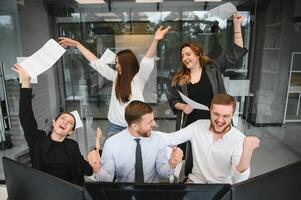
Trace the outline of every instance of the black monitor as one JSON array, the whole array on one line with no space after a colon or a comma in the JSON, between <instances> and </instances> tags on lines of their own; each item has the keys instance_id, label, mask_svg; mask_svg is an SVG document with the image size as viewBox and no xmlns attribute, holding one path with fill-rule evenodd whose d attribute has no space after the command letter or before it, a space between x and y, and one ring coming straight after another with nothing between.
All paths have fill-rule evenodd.
<instances>
[{"instance_id":1,"label":"black monitor","mask_svg":"<svg viewBox=\"0 0 301 200\"><path fill-rule=\"evenodd\" d=\"M119 200L149 200L202 200L217 200L221 199L226 200L231 200L230 189L231 186L227 184L142 184L120 183L93 182L92 182L88 183L85 183L84 187L91 197L95 200L101 199L112 200L118 199Z\"/></svg>"},{"instance_id":2,"label":"black monitor","mask_svg":"<svg viewBox=\"0 0 301 200\"><path fill-rule=\"evenodd\" d=\"M299 161L289 165L250 179L240 183L234 184L232 187L232 200L265 200L269 199L276 200L297 200L301 199L301 161Z\"/></svg>"},{"instance_id":3,"label":"black monitor","mask_svg":"<svg viewBox=\"0 0 301 200\"><path fill-rule=\"evenodd\" d=\"M65 200L69 199L76 200L83 200L83 188L81 187L65 181L56 177L52 176L30 167L22 163L19 163L6 157L3 157L3 164L5 179L7 190L9 200Z\"/></svg>"}]
</instances>

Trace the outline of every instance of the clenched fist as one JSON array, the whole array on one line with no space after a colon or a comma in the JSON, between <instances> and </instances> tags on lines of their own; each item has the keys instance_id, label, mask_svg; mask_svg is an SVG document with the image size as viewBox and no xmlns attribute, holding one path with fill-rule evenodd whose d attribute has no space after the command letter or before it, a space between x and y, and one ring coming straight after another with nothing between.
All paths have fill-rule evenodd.
<instances>
[{"instance_id":1,"label":"clenched fist","mask_svg":"<svg viewBox=\"0 0 301 200\"><path fill-rule=\"evenodd\" d=\"M246 151L253 151L257 148L259 147L260 141L256 136L246 136L243 143L243 149Z\"/></svg>"},{"instance_id":2,"label":"clenched fist","mask_svg":"<svg viewBox=\"0 0 301 200\"><path fill-rule=\"evenodd\" d=\"M176 147L173 147L171 154L171 157L169 161L169 164L171 168L175 168L177 164L181 162L183 157L183 152L180 148Z\"/></svg>"}]
</instances>

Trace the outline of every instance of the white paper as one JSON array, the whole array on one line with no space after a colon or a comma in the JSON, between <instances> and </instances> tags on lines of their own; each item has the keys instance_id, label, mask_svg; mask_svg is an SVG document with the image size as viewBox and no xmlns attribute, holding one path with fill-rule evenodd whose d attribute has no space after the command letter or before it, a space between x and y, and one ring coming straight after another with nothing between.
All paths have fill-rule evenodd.
<instances>
[{"instance_id":1,"label":"white paper","mask_svg":"<svg viewBox=\"0 0 301 200\"><path fill-rule=\"evenodd\" d=\"M74 118L75 116L76 124L75 129L83 127L83 124L81 119L77 110L75 110L69 113L73 114Z\"/></svg>"},{"instance_id":2,"label":"white paper","mask_svg":"<svg viewBox=\"0 0 301 200\"><path fill-rule=\"evenodd\" d=\"M106 50L103 54L100 59L102 63L107 64L115 64L115 62L116 54L109 49L106 49Z\"/></svg>"},{"instance_id":3,"label":"white paper","mask_svg":"<svg viewBox=\"0 0 301 200\"><path fill-rule=\"evenodd\" d=\"M53 66L58 59L63 55L66 50L58 44L55 40L51 39L45 43L43 47L19 64L27 71L27 73L32 77L36 77L40 74L44 72Z\"/></svg>"},{"instance_id":4,"label":"white paper","mask_svg":"<svg viewBox=\"0 0 301 200\"><path fill-rule=\"evenodd\" d=\"M224 20L230 17L234 14L237 13L237 10L235 6L230 2L223 4L214 8L208 11L211 13L211 14Z\"/></svg>"},{"instance_id":5,"label":"white paper","mask_svg":"<svg viewBox=\"0 0 301 200\"><path fill-rule=\"evenodd\" d=\"M26 57L16 57L17 63L21 63L22 62L26 59L28 58ZM37 77L31 77L31 82L29 83L38 83ZM22 83L22 80L20 76L19 77L20 83Z\"/></svg>"},{"instance_id":6,"label":"white paper","mask_svg":"<svg viewBox=\"0 0 301 200\"><path fill-rule=\"evenodd\" d=\"M183 101L190 105L193 109L208 110L210 109L206 106L202 104L196 102L186 96L179 91L178 91Z\"/></svg>"}]
</instances>

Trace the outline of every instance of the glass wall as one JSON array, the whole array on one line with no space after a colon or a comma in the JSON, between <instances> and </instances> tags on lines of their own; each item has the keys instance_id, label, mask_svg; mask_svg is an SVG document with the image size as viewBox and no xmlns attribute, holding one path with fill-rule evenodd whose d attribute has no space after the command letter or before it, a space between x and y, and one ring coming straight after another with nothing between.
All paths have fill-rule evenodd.
<instances>
[{"instance_id":1,"label":"glass wall","mask_svg":"<svg viewBox=\"0 0 301 200\"><path fill-rule=\"evenodd\" d=\"M181 69L179 48L184 42L193 41L202 45L206 54L213 60L218 57L223 49L228 49L233 41L233 28L232 17L224 20L211 14L209 10L223 3L232 2L243 16L242 29L244 45L250 52L236 65L228 66L223 75L227 92L237 99L238 105L233 120L233 125L246 134L257 135L261 140L262 144L253 162L254 170L251 176L255 176L290 163L301 158L301 141L298 134L300 130L300 84L299 71L301 46L300 28L301 4L293 0L279 0L275 3L265 0L226 1L210 3L174 0L165 0L161 3L136 3L132 1L113 0L104 4L81 5L72 0L28 0L18 1L2 0L0 4L0 60L3 64L7 99L12 127L5 132L14 147L2 150L0 155L15 158L26 153L27 146L18 120L19 82L17 75L11 69L17 58L29 56L41 47L48 39L63 36L69 37L79 41L99 57L108 48L116 53L124 49L132 49L139 61L147 51L155 31L160 25L172 27L165 38L159 42L155 67L144 91L145 100L154 107L158 130L170 132L175 130L175 117L167 102L170 92L172 74ZM78 141L84 155L94 144L94 131L98 125L106 132L108 123L107 116L112 86L112 82L107 80L91 67L86 59L74 48L67 48L67 52L50 70L38 77L39 84L33 86L35 93L34 108L39 127L50 131L51 121L60 110L78 110L84 123L84 127L71 137ZM282 152L289 152L289 157L275 151L288 147ZM3 175L1 166L0 179L3 179Z\"/></svg>"},{"instance_id":2,"label":"glass wall","mask_svg":"<svg viewBox=\"0 0 301 200\"><path fill-rule=\"evenodd\" d=\"M195 4L198 7L192 7L185 4L181 4L181 8L174 12L173 7L163 6L162 10L148 12L153 6L135 7L136 3L131 3L113 6L111 11L96 12L94 8L79 9L76 13L71 13L71 17L63 17L57 18L58 31L58 35L70 37L79 41L99 56L108 48L115 52L124 49L132 49L140 60L146 52L152 40L152 35L160 25L172 27L164 39L158 44L156 66L146 86L144 93L146 102L154 104L157 118L172 118L174 117L167 103L167 97L169 96L171 75L181 68L179 49L184 42L193 41L202 45L206 54L213 59L217 57L221 52L221 50L229 48L233 40L232 19L224 20L214 16L207 11L198 11L202 9L201 4L197 4L190 2L191 5ZM75 49L69 49L63 60L65 89L66 99L71 105L73 100L80 100L82 104L89 104L89 112L96 118L102 119L106 118L107 110L109 104L112 82L105 79L97 72L91 68L83 56ZM248 56L246 56L238 65L228 66L224 75L227 80L227 84L231 84L232 79L247 80L248 68ZM249 50L250 32L250 12L246 11L240 11L244 18L242 27L244 35L245 45ZM249 91L243 91L247 95ZM244 89L249 88L248 84Z\"/></svg>"}]
</instances>

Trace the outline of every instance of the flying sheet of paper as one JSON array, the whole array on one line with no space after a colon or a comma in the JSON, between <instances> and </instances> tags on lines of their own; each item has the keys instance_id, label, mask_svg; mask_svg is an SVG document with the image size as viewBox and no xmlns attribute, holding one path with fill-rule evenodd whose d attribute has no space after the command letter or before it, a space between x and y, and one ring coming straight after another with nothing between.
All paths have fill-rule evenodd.
<instances>
[{"instance_id":1,"label":"flying sheet of paper","mask_svg":"<svg viewBox=\"0 0 301 200\"><path fill-rule=\"evenodd\" d=\"M230 2L223 4L214 8L210 10L209 9L209 13L211 13L211 14L224 20L230 17L237 12L237 10L235 6Z\"/></svg>"},{"instance_id":2,"label":"flying sheet of paper","mask_svg":"<svg viewBox=\"0 0 301 200\"><path fill-rule=\"evenodd\" d=\"M20 63L24 61L27 57L16 57L17 63ZM32 77L31 79L31 83L38 83L37 77ZM20 76L19 77L20 82L21 84L22 80Z\"/></svg>"},{"instance_id":3,"label":"flying sheet of paper","mask_svg":"<svg viewBox=\"0 0 301 200\"><path fill-rule=\"evenodd\" d=\"M179 91L178 91L183 101L190 105L191 106L193 107L191 108L197 109L204 110L208 110L210 109L206 106L196 102L186 96Z\"/></svg>"},{"instance_id":4,"label":"flying sheet of paper","mask_svg":"<svg viewBox=\"0 0 301 200\"><path fill-rule=\"evenodd\" d=\"M77 110L75 110L69 113L73 114L74 118L75 116L76 124L75 129L83 127L83 124L81 119Z\"/></svg>"},{"instance_id":5,"label":"flying sheet of paper","mask_svg":"<svg viewBox=\"0 0 301 200\"><path fill-rule=\"evenodd\" d=\"M44 46L22 62L20 64L27 72L31 77L36 77L40 74L44 72L53 66L58 59L63 55L66 50L58 44L55 40L51 39L44 44Z\"/></svg>"},{"instance_id":6,"label":"flying sheet of paper","mask_svg":"<svg viewBox=\"0 0 301 200\"><path fill-rule=\"evenodd\" d=\"M116 54L109 49L106 49L106 50L103 54L100 59L101 61L102 62L106 64L115 64L115 62Z\"/></svg>"}]
</instances>

